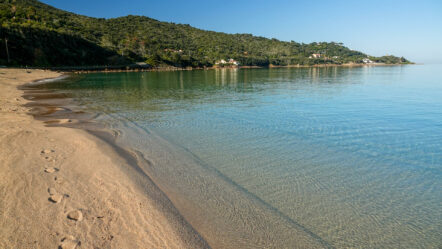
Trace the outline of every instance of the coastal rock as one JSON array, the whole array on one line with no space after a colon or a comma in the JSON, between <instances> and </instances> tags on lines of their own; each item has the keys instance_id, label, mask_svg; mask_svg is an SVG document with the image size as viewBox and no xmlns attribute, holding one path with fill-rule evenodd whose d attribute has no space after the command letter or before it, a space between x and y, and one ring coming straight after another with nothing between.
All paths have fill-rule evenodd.
<instances>
[{"instance_id":1,"label":"coastal rock","mask_svg":"<svg viewBox=\"0 0 442 249\"><path fill-rule=\"evenodd\" d=\"M57 203L61 202L62 198L63 200L63 195L59 194L53 194L55 195L51 195L49 198L49 200L55 203Z\"/></svg>"},{"instance_id":2,"label":"coastal rock","mask_svg":"<svg viewBox=\"0 0 442 249\"><path fill-rule=\"evenodd\" d=\"M74 211L69 212L67 216L70 219L77 221L81 221L83 218L82 212L78 210L74 210Z\"/></svg>"},{"instance_id":3,"label":"coastal rock","mask_svg":"<svg viewBox=\"0 0 442 249\"><path fill-rule=\"evenodd\" d=\"M75 249L79 244L80 246L80 241L76 239L72 236L68 236L64 238L63 238L61 243L59 247L59 248L64 249Z\"/></svg>"}]
</instances>

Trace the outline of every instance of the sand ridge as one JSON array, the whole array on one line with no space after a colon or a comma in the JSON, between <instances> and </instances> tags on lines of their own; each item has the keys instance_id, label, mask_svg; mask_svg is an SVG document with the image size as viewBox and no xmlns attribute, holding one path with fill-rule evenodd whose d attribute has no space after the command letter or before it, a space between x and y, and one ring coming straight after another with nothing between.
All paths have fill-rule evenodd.
<instances>
[{"instance_id":1,"label":"sand ridge","mask_svg":"<svg viewBox=\"0 0 442 249\"><path fill-rule=\"evenodd\" d=\"M205 242L181 217L168 200L162 196L151 182L135 172L128 164L128 160L118 155L110 145L82 130L59 127L48 127L28 114L30 109L23 105L29 101L22 98L23 92L16 88L22 84L40 79L59 77L60 73L41 70L0 69L0 248L209 248ZM72 122L61 119L60 123Z\"/></svg>"}]
</instances>

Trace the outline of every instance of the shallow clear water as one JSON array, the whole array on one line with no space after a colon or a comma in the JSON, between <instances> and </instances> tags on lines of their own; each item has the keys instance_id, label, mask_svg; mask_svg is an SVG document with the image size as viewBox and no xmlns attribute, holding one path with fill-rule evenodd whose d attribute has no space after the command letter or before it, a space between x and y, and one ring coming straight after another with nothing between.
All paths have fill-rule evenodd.
<instances>
[{"instance_id":1,"label":"shallow clear water","mask_svg":"<svg viewBox=\"0 0 442 249\"><path fill-rule=\"evenodd\" d=\"M90 74L65 82L50 83L44 86L65 92L75 98L87 111L101 113L98 121L121 131L120 142L130 146L144 155L152 166L145 169L194 228L214 247L227 248L262 248L326 247L349 248L442 248L442 65L414 65L388 67L328 68L233 69L196 71Z\"/></svg>"}]
</instances>

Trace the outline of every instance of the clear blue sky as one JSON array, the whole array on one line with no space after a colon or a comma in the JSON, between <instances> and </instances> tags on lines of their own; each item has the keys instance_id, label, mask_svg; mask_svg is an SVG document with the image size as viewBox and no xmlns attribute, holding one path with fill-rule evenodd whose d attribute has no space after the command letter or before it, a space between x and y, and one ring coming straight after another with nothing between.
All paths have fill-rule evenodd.
<instances>
[{"instance_id":1,"label":"clear blue sky","mask_svg":"<svg viewBox=\"0 0 442 249\"><path fill-rule=\"evenodd\" d=\"M288 41L292 40L307 43L315 41L331 41L342 42L349 47L369 54L378 56L388 54L403 56L413 61L427 63L442 62L442 0L368 0L364 1L336 0L306 0L302 1L286 0L179 0L79 0L72 1L60 0L43 0L43 2L65 10L89 16L109 18L122 16L130 14L137 15L144 15L162 21L189 24L198 28L229 33L250 33L256 35Z\"/></svg>"}]
</instances>

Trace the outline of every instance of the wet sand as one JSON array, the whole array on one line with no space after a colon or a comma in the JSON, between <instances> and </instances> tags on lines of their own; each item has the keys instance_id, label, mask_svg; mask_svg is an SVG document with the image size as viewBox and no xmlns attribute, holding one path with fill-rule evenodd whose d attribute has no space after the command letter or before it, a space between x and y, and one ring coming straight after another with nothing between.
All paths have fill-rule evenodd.
<instances>
[{"instance_id":1,"label":"wet sand","mask_svg":"<svg viewBox=\"0 0 442 249\"><path fill-rule=\"evenodd\" d=\"M169 200L146 175L136 168L136 157L125 151L120 150L84 130L55 126L50 126L51 122L68 124L74 121L68 119L39 121L35 119L30 113L55 111L49 106L32 106L23 96L23 91L18 89L23 84L42 79L61 77L60 73L40 70L0 69L0 248L208 248L207 243L182 217Z\"/></svg>"}]
</instances>

